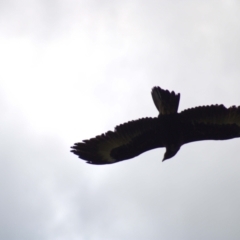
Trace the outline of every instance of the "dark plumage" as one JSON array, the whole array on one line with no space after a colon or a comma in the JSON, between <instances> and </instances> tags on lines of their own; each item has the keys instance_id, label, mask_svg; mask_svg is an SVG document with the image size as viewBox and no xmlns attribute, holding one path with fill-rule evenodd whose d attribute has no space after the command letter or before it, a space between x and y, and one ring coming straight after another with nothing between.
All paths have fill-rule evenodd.
<instances>
[{"instance_id":1,"label":"dark plumage","mask_svg":"<svg viewBox=\"0 0 240 240\"><path fill-rule=\"evenodd\" d=\"M132 121L117 126L114 130L79 143L75 143L71 151L80 158L87 161L90 164L109 164L129 159L135 157L144 152L155 148L166 147L166 151L164 155L163 161L172 157L176 154L182 145L191 142L205 140L225 140L240 137L240 107L233 106L229 108L219 105L204 106L188 109L181 112L177 113L180 98L180 94L171 93L167 90L164 90L159 87L152 88L152 97L155 105L159 112L159 116L155 118L145 118Z\"/></svg>"}]
</instances>

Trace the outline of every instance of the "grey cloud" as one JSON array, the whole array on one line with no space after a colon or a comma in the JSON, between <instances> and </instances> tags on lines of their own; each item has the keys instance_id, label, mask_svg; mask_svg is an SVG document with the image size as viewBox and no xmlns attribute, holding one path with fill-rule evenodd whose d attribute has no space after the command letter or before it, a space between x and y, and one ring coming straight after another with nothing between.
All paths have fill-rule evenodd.
<instances>
[{"instance_id":1,"label":"grey cloud","mask_svg":"<svg viewBox=\"0 0 240 240\"><path fill-rule=\"evenodd\" d=\"M27 67L18 72L18 79L12 79L12 88L17 87L21 93L25 88L32 92L28 100L38 104L27 110L23 108L21 99L10 99L10 90L1 82L0 125L1 132L0 175L1 202L0 207L1 239L71 239L109 239L113 240L124 239L239 239L239 200L238 187L239 179L239 139L229 141L196 143L183 146L178 155L171 160L161 164L164 149L158 149L144 154L132 160L109 166L89 166L69 152L70 145L88 136L100 134L97 129L105 131L122 122L141 117L157 115L149 93L155 84L181 93L180 109L201 105L216 103L223 103L229 106L234 104L239 105L239 13L239 4L233 1L187 1L181 2L157 1L120 1L40 1L10 2L2 1L0 22L1 36L6 41L24 37L41 42L43 51L49 51L49 55L42 55L36 50L36 59L41 58L44 63L51 56L52 61L28 76L24 71L29 71ZM70 54L57 65L52 66L62 55L64 46L71 46L73 42L69 36L78 41L84 38L88 44L79 47L75 53L80 64L72 63L71 72L67 75L64 67L76 59ZM30 121L34 108L44 115L43 120L49 119L46 131L39 131L38 126L42 129L44 125L33 125ZM8 76L14 77L13 72L21 66L14 59L14 53L10 53ZM63 117L66 113L66 130L60 132ZM45 111L45 98L51 96L48 101L52 111ZM44 73L48 68L59 72L60 75ZM79 60L83 51L89 54L87 59ZM49 46L54 47L58 54L55 59ZM57 88L62 84L67 84L64 92ZM55 113L59 122L51 121ZM0 56L2 63L6 63L5 56ZM32 82L23 81L30 75ZM58 78L65 75L64 82ZM21 80L22 85L13 83ZM40 72L45 79L39 79ZM88 87L85 82L93 82ZM25 59L18 56L19 62ZM61 39L66 40L62 46Z\"/></svg>"}]
</instances>

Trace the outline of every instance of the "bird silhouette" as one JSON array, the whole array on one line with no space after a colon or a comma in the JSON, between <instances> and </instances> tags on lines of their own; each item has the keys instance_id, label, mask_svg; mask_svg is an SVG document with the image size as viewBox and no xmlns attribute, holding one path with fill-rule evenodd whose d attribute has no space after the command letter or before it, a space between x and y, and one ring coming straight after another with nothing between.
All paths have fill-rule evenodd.
<instances>
[{"instance_id":1,"label":"bird silhouette","mask_svg":"<svg viewBox=\"0 0 240 240\"><path fill-rule=\"evenodd\" d=\"M90 139L75 144L71 147L71 151L79 157L88 163L97 165L110 164L133 158L149 150L162 147L167 148L162 161L172 158L178 152L182 145L192 142L206 140L225 140L240 137L240 107L233 106L227 109L224 105L217 105L203 106L187 109L179 113L177 112L180 99L180 94L159 88L155 86L152 90L152 95L153 101L159 113L158 117L153 118L149 117L135 120L116 126L114 131L109 131L103 134Z\"/></svg>"}]
</instances>

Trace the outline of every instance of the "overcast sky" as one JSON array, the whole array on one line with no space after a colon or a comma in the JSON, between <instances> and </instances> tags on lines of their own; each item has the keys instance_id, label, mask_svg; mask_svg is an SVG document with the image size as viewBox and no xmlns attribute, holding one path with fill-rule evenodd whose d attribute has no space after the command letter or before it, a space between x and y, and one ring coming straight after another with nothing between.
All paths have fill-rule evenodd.
<instances>
[{"instance_id":1,"label":"overcast sky","mask_svg":"<svg viewBox=\"0 0 240 240\"><path fill-rule=\"evenodd\" d=\"M240 104L240 2L232 0L184 1L150 0L146 1L42 0L7 1L1 0L0 5L0 143L1 147L0 156L0 239L9 240L146 240L165 240L240 239L240 173L239 153L240 139L218 142L210 141L193 143L183 146L174 159L161 163L165 149L157 149L143 154L131 160L107 166L88 165L70 152L70 145L113 129L116 125L134 119L158 114L150 95L153 85L181 93L180 110L200 105L223 103L227 107Z\"/></svg>"}]
</instances>

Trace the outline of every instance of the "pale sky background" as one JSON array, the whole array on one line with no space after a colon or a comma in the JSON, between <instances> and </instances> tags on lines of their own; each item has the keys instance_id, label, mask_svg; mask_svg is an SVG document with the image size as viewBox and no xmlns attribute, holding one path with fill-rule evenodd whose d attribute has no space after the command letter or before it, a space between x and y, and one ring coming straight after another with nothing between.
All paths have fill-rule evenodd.
<instances>
[{"instance_id":1,"label":"pale sky background","mask_svg":"<svg viewBox=\"0 0 240 240\"><path fill-rule=\"evenodd\" d=\"M161 240L211 240L240 239L240 161L240 139L218 142L211 141L194 143L183 146L175 157L163 163L161 162L165 149L157 149L143 154L131 160L107 166L90 166L70 152L70 145L113 129L116 125L131 120L158 114L150 95L153 85L181 93L180 110L198 105L223 104L227 107L240 104L240 2L232 0L171 1L167 0L130 1L32 0L1 0L0 5L0 142L1 146L0 159L0 239L9 240Z\"/></svg>"}]
</instances>

